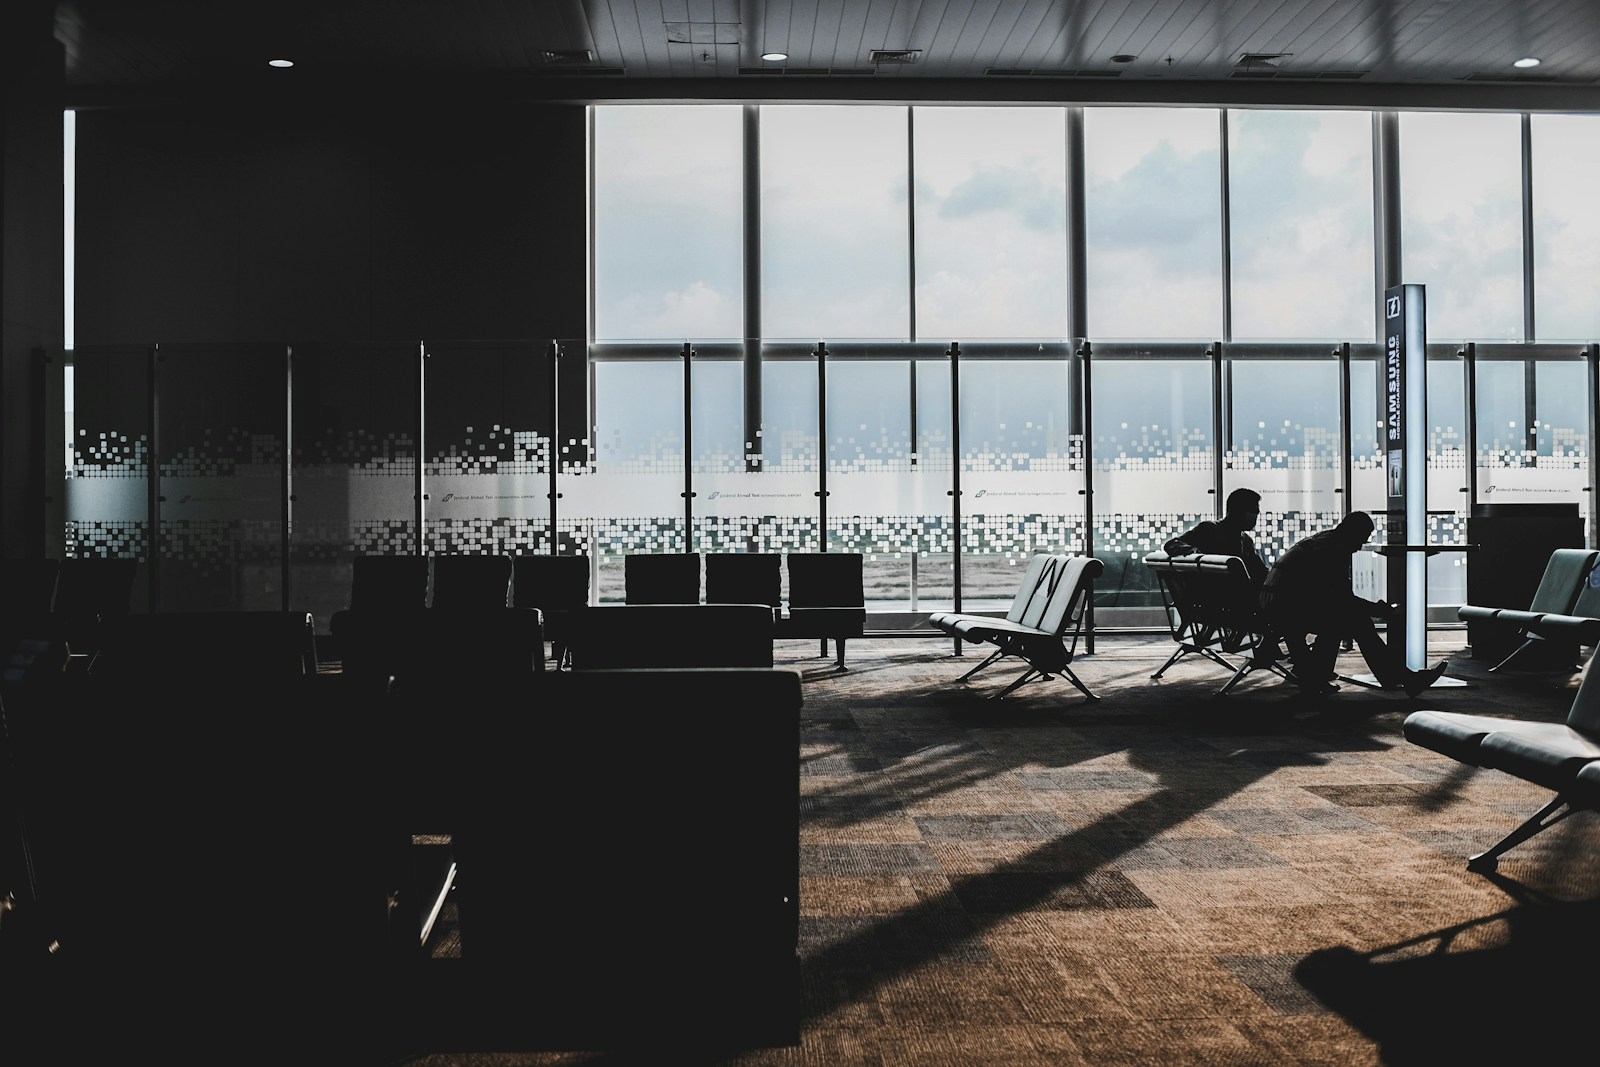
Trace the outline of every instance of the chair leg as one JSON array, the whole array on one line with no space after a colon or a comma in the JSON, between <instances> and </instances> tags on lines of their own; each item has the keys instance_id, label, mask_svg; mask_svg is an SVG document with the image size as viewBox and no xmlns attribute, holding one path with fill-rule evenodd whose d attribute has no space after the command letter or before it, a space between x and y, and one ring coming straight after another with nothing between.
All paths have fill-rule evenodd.
<instances>
[{"instance_id":1,"label":"chair leg","mask_svg":"<svg viewBox=\"0 0 1600 1067\"><path fill-rule=\"evenodd\" d=\"M1534 645L1538 639L1530 636L1519 646L1495 665L1489 668L1489 672L1494 672L1507 664L1514 658Z\"/></svg>"},{"instance_id":2,"label":"chair leg","mask_svg":"<svg viewBox=\"0 0 1600 1067\"><path fill-rule=\"evenodd\" d=\"M1063 668L1061 674L1087 697L1090 701L1097 701L1101 699L1098 696L1086 687L1076 675L1069 669Z\"/></svg>"},{"instance_id":3,"label":"chair leg","mask_svg":"<svg viewBox=\"0 0 1600 1067\"><path fill-rule=\"evenodd\" d=\"M1189 651L1186 647L1181 645L1157 671L1150 676L1152 680L1159 679L1166 670Z\"/></svg>"},{"instance_id":4,"label":"chair leg","mask_svg":"<svg viewBox=\"0 0 1600 1067\"><path fill-rule=\"evenodd\" d=\"M845 657L846 641L844 637L835 638L837 651L836 670L845 670Z\"/></svg>"},{"instance_id":5,"label":"chair leg","mask_svg":"<svg viewBox=\"0 0 1600 1067\"><path fill-rule=\"evenodd\" d=\"M1021 675L998 692L991 695L988 699L997 700L1005 697L1036 677L1044 677L1043 672L1030 667Z\"/></svg>"},{"instance_id":6,"label":"chair leg","mask_svg":"<svg viewBox=\"0 0 1600 1067\"><path fill-rule=\"evenodd\" d=\"M967 681L980 671L1005 655L1005 651L1001 649L992 653L974 667L957 679L958 683Z\"/></svg>"},{"instance_id":7,"label":"chair leg","mask_svg":"<svg viewBox=\"0 0 1600 1067\"><path fill-rule=\"evenodd\" d=\"M1561 821L1578 810L1567 805L1567 799L1562 795L1557 795L1549 803L1490 848L1469 857L1467 865L1469 870L1477 872L1490 872L1496 869L1499 856L1545 829Z\"/></svg>"}]
</instances>

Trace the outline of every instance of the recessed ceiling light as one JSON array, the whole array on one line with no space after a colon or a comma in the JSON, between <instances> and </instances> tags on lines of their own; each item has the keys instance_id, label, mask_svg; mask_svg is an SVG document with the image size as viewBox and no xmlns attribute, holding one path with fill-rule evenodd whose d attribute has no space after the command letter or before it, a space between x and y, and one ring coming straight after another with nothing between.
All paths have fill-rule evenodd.
<instances>
[{"instance_id":1,"label":"recessed ceiling light","mask_svg":"<svg viewBox=\"0 0 1600 1067\"><path fill-rule=\"evenodd\" d=\"M1538 58L1530 57L1525 57L1515 61L1513 65L1519 68L1528 68L1538 66L1541 62Z\"/></svg>"},{"instance_id":2,"label":"recessed ceiling light","mask_svg":"<svg viewBox=\"0 0 1600 1067\"><path fill-rule=\"evenodd\" d=\"M765 61L774 61L772 62L784 61L788 59L788 53L774 51L763 53L760 58Z\"/></svg>"},{"instance_id":3,"label":"recessed ceiling light","mask_svg":"<svg viewBox=\"0 0 1600 1067\"><path fill-rule=\"evenodd\" d=\"M294 61L286 59L272 59L268 61L268 66L279 68L289 68L294 66Z\"/></svg>"},{"instance_id":4,"label":"recessed ceiling light","mask_svg":"<svg viewBox=\"0 0 1600 1067\"><path fill-rule=\"evenodd\" d=\"M1130 63L1136 60L1137 56L1130 54L1119 54L1111 57L1111 61L1115 63L1122 64Z\"/></svg>"}]
</instances>

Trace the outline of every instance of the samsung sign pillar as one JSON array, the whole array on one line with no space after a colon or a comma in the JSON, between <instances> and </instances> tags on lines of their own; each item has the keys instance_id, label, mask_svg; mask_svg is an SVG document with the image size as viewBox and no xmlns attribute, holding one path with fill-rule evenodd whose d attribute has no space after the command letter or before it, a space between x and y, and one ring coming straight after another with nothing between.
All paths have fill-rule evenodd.
<instances>
[{"instance_id":1,"label":"samsung sign pillar","mask_svg":"<svg viewBox=\"0 0 1600 1067\"><path fill-rule=\"evenodd\" d=\"M1390 599L1399 603L1404 627L1404 657L1407 666L1417 671L1426 667L1427 557L1426 335L1424 285L1404 283L1385 290L1385 449L1388 525L1388 586Z\"/></svg>"}]
</instances>

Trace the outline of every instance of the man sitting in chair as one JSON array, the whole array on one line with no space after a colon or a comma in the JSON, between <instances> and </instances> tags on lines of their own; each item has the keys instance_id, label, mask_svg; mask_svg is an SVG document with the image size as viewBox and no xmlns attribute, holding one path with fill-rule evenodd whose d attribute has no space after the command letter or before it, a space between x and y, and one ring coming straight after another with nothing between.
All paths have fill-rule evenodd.
<instances>
[{"instance_id":1,"label":"man sitting in chair","mask_svg":"<svg viewBox=\"0 0 1600 1067\"><path fill-rule=\"evenodd\" d=\"M1378 682L1384 689L1402 689L1415 698L1445 672L1445 661L1423 671L1411 670L1375 630L1373 619L1392 620L1395 610L1386 603L1367 600L1354 594L1351 575L1351 558L1370 538L1375 524L1367 512L1355 511L1346 516L1336 527L1309 535L1294 544L1272 565L1260 591L1261 611L1289 646L1295 679L1304 692L1320 694L1334 693L1335 663L1343 639L1354 640ZM1304 634L1316 634L1315 642L1308 648L1303 639Z\"/></svg>"},{"instance_id":2,"label":"man sitting in chair","mask_svg":"<svg viewBox=\"0 0 1600 1067\"><path fill-rule=\"evenodd\" d=\"M1258 553L1248 532L1256 525L1260 511L1260 494L1250 489L1239 488L1231 491L1226 500L1224 517L1221 521L1205 520L1185 533L1166 542L1164 550L1168 556L1181 556L1196 553L1237 556L1242 560L1251 579L1258 587L1266 577L1268 568Z\"/></svg>"}]
</instances>

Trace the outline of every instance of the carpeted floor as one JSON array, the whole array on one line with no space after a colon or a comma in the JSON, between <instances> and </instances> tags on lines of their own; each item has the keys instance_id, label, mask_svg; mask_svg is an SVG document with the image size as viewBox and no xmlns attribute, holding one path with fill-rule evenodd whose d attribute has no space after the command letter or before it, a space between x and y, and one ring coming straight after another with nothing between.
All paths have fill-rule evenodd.
<instances>
[{"instance_id":1,"label":"carpeted floor","mask_svg":"<svg viewBox=\"0 0 1600 1067\"><path fill-rule=\"evenodd\" d=\"M1470 769L1402 740L1401 720L1420 706L1561 720L1581 678L1576 672L1506 668L1491 675L1454 630L1433 635L1432 663L1445 656L1463 686L1433 689L1417 700L1345 684L1337 695L1310 699L1261 671L1218 700L1221 668L1191 658L1150 679L1174 646L1166 637L1103 635L1073 669L1102 699L1089 703L1064 680L1034 681L1000 702L986 700L1018 672L998 666L962 685L957 679L981 658L973 647L957 658L946 640L852 641L846 672L834 672L813 642L780 643L775 659L802 672L805 705L800 718L800 1044L726 1054L663 1043L645 1055L591 1052L427 1053L403 1061L421 1067L520 1067L572 1063L736 1064L763 1067L1122 1065L1411 1065L1552 1062L1590 1044L1586 969L1600 944L1600 817L1584 812L1511 851L1492 875L1467 872L1465 856L1490 844L1550 799L1546 792L1494 771ZM449 954L453 930L447 906L434 951ZM1346 653L1340 671L1365 671L1357 653Z\"/></svg>"}]
</instances>

